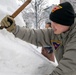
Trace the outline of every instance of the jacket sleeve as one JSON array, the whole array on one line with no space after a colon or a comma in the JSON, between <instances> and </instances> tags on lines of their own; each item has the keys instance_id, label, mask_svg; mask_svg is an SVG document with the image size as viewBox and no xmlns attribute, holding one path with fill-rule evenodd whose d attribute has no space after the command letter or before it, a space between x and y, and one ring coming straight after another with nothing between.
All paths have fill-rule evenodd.
<instances>
[{"instance_id":1,"label":"jacket sleeve","mask_svg":"<svg viewBox=\"0 0 76 75\"><path fill-rule=\"evenodd\" d=\"M17 37L25 41L38 46L43 46L50 45L50 41L51 29L42 29L44 30L40 29L35 30L33 29L28 29L24 27L22 27L16 26L16 30L13 31L13 34Z\"/></svg>"},{"instance_id":2,"label":"jacket sleeve","mask_svg":"<svg viewBox=\"0 0 76 75\"><path fill-rule=\"evenodd\" d=\"M52 73L52 74L49 75L76 75L76 36L73 37L73 39L71 35L70 41L64 46L64 53L63 57L60 61L58 66L56 68Z\"/></svg>"}]
</instances>

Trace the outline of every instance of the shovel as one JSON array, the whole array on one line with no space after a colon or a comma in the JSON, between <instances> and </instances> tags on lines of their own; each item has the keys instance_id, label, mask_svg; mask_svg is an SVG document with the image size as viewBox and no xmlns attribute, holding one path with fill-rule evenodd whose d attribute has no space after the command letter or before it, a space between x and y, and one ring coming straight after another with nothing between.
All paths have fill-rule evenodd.
<instances>
[{"instance_id":1,"label":"shovel","mask_svg":"<svg viewBox=\"0 0 76 75\"><path fill-rule=\"evenodd\" d=\"M26 7L31 1L32 0L27 0L24 4L17 9L12 15L9 15L13 18L14 18ZM5 27L0 26L0 29L3 29ZM11 23L13 22L9 19L7 20Z\"/></svg>"}]
</instances>

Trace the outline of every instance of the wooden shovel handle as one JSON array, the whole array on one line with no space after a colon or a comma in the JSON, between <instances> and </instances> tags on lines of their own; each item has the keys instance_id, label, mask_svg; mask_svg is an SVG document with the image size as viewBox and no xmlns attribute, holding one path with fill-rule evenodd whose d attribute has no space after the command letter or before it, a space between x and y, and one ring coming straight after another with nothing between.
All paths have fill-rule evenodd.
<instances>
[{"instance_id":1,"label":"wooden shovel handle","mask_svg":"<svg viewBox=\"0 0 76 75\"><path fill-rule=\"evenodd\" d=\"M14 18L26 7L31 1L32 0L27 0L24 4L17 9L11 16L13 18Z\"/></svg>"}]
</instances>

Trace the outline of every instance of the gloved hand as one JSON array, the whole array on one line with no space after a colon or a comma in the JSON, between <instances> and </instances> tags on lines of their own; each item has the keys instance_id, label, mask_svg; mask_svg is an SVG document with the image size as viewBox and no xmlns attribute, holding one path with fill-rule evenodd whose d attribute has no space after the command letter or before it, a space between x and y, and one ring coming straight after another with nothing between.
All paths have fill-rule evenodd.
<instances>
[{"instance_id":1,"label":"gloved hand","mask_svg":"<svg viewBox=\"0 0 76 75\"><path fill-rule=\"evenodd\" d=\"M15 21L13 18L8 15L7 16L3 18L1 22L1 26L2 28L6 28L7 30L7 31L11 32L16 28Z\"/></svg>"}]
</instances>

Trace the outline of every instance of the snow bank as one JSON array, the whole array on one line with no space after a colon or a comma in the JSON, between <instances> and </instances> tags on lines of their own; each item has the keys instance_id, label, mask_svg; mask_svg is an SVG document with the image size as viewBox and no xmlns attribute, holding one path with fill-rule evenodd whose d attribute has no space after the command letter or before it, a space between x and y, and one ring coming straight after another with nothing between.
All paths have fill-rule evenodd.
<instances>
[{"instance_id":1,"label":"snow bank","mask_svg":"<svg viewBox=\"0 0 76 75\"><path fill-rule=\"evenodd\" d=\"M0 33L0 73L1 73L0 75L3 75L1 74L6 75L29 75L27 74L32 75L43 75L50 74L53 70L54 68L55 70L55 65L47 59L43 57L40 53L33 48L32 47L32 46L25 42L19 39L14 37L12 34L13 33L10 33L5 30L1 30Z\"/></svg>"}]
</instances>

